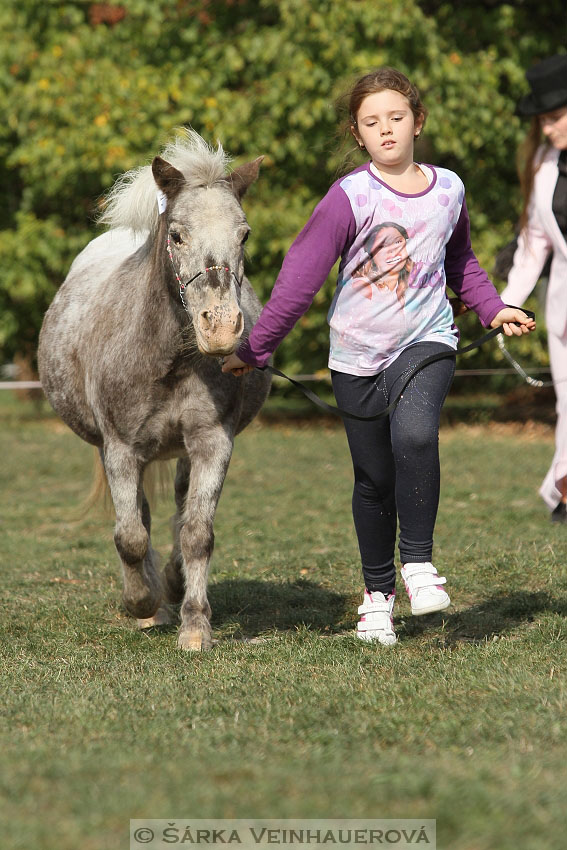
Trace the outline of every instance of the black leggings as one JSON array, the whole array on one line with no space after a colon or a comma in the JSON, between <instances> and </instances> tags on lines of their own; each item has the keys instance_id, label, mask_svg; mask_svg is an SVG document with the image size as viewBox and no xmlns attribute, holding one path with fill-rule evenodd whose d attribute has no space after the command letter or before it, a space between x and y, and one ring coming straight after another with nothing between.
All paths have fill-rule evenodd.
<instances>
[{"instance_id":1,"label":"black leggings","mask_svg":"<svg viewBox=\"0 0 567 850\"><path fill-rule=\"evenodd\" d=\"M434 529L438 507L440 483L438 440L440 412L454 376L455 358L447 357L425 367L412 378L393 412L374 422L344 421L354 469L353 514L362 562L362 570L367 589L388 594L395 589L394 553L398 518L400 526L399 552L402 564L431 561ZM360 377L332 371L333 390L339 407L362 416L375 415L385 408L397 394L412 368L430 354L453 351L448 345L434 342L422 342L409 347L389 366L377 375Z\"/></svg>"}]
</instances>

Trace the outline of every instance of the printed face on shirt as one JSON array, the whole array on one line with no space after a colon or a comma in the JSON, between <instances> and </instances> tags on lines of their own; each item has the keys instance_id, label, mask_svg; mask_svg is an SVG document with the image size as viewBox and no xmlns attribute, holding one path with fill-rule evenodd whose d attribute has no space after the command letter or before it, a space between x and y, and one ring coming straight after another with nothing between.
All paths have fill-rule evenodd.
<instances>
[{"instance_id":1,"label":"printed face on shirt","mask_svg":"<svg viewBox=\"0 0 567 850\"><path fill-rule=\"evenodd\" d=\"M371 300L373 296L373 285L377 292L395 291L398 299L401 303L405 304L405 294L408 284L409 276L413 266L413 262L409 256L407 246L407 233L402 226L391 223L383 223L372 231L365 246L369 256L353 274L353 287L366 298Z\"/></svg>"},{"instance_id":2,"label":"printed face on shirt","mask_svg":"<svg viewBox=\"0 0 567 850\"><path fill-rule=\"evenodd\" d=\"M392 89L370 94L363 100L356 116L356 127L352 130L358 142L363 144L378 169L389 170L403 170L413 162L414 141L415 134L421 129L422 121L416 122L407 97Z\"/></svg>"},{"instance_id":3,"label":"printed face on shirt","mask_svg":"<svg viewBox=\"0 0 567 850\"><path fill-rule=\"evenodd\" d=\"M402 234L394 227L386 227L379 231L371 251L372 257L372 265L380 277L401 271L408 259L408 254L406 240Z\"/></svg>"},{"instance_id":4,"label":"printed face on shirt","mask_svg":"<svg viewBox=\"0 0 567 850\"><path fill-rule=\"evenodd\" d=\"M542 131L550 143L555 149L562 150L567 149L567 106L566 106L550 112L540 115L539 120Z\"/></svg>"}]
</instances>

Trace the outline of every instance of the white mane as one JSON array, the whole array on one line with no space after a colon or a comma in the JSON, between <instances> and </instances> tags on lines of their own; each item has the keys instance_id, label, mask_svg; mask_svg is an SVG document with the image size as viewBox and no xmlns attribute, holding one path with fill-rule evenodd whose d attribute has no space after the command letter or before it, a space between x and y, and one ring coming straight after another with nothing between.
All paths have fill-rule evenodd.
<instances>
[{"instance_id":1,"label":"white mane","mask_svg":"<svg viewBox=\"0 0 567 850\"><path fill-rule=\"evenodd\" d=\"M150 164L129 171L120 176L104 199L104 208L98 220L111 228L128 228L136 232L152 230L158 223L158 211L156 199L156 187ZM216 151L195 131L187 127L184 131L185 136L178 136L163 149L161 156L181 172L190 187L210 186L225 178L230 160L219 141Z\"/></svg>"}]
</instances>

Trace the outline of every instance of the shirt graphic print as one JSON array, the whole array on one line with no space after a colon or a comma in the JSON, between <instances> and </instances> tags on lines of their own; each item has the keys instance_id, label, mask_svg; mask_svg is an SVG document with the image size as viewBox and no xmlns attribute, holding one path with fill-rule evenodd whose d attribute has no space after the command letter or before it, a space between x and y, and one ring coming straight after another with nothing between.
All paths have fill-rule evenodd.
<instances>
[{"instance_id":1,"label":"shirt graphic print","mask_svg":"<svg viewBox=\"0 0 567 850\"><path fill-rule=\"evenodd\" d=\"M393 191L368 169L353 172L338 183L348 198L356 224L357 236L341 263L336 291L328 316L331 332L329 367L338 371L361 375L373 375L385 368L408 346L422 341L438 341L456 349L458 339L451 308L445 293L446 282L444 266L445 248L459 218L464 198L464 187L457 174L437 167L431 174L432 179L428 188L418 195L407 195Z\"/></svg>"}]
</instances>

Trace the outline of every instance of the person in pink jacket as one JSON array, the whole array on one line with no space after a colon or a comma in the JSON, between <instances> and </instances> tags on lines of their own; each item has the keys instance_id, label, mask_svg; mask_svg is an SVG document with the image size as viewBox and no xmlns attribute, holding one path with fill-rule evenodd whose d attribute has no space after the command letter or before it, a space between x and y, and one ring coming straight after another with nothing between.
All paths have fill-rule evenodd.
<instances>
[{"instance_id":1,"label":"person in pink jacket","mask_svg":"<svg viewBox=\"0 0 567 850\"><path fill-rule=\"evenodd\" d=\"M567 211L567 55L554 55L537 64L525 73L531 91L519 102L517 112L533 119L525 148L525 162L521 180L524 197L524 208L520 222L521 229L507 285L501 295L505 303L521 306L532 291L550 254L553 253L546 298L546 320L551 370L557 401L556 447L552 463L539 491L550 510L552 522L567 522Z\"/></svg>"}]
</instances>

